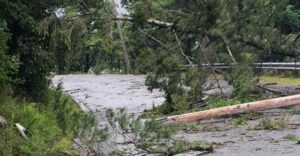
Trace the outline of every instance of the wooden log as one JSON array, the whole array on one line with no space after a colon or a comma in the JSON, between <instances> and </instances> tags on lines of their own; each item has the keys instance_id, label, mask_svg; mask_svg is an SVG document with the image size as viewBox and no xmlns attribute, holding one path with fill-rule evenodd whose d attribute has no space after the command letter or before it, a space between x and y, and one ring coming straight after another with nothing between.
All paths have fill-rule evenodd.
<instances>
[{"instance_id":1,"label":"wooden log","mask_svg":"<svg viewBox=\"0 0 300 156\"><path fill-rule=\"evenodd\" d=\"M179 115L167 117L163 119L163 123L166 124L184 123L189 122L193 122L201 120L216 118L224 116L240 114L249 112L265 110L275 108L291 106L295 105L300 104L300 94L297 95L289 96L271 99L241 104L224 107L217 108L198 112L195 112Z\"/></svg>"}]
</instances>

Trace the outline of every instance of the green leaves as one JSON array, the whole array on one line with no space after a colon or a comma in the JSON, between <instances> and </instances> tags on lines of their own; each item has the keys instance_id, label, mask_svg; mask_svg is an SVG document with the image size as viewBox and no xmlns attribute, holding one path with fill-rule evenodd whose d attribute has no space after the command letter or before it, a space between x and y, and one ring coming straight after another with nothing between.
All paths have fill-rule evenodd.
<instances>
[{"instance_id":1,"label":"green leaves","mask_svg":"<svg viewBox=\"0 0 300 156\"><path fill-rule=\"evenodd\" d=\"M20 66L20 62L18 57L14 56L9 56L7 51L8 49L7 42L10 38L10 34L7 31L7 23L4 21L0 21L0 88L1 90L9 88L11 83L12 84L15 85L17 81L9 75L11 75L16 74L18 71Z\"/></svg>"},{"instance_id":2,"label":"green leaves","mask_svg":"<svg viewBox=\"0 0 300 156\"><path fill-rule=\"evenodd\" d=\"M278 16L278 21L280 25L282 30L285 32L298 31L296 30L300 28L300 10L295 9L293 5L288 5L285 10L281 11Z\"/></svg>"}]
</instances>

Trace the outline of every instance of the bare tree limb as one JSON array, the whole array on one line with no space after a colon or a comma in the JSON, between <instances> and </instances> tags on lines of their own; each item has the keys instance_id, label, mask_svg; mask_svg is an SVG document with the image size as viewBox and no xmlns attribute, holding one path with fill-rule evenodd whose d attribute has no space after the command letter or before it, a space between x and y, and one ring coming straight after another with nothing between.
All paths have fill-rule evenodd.
<instances>
[{"instance_id":1,"label":"bare tree limb","mask_svg":"<svg viewBox=\"0 0 300 156\"><path fill-rule=\"evenodd\" d=\"M227 48L228 53L230 56L234 64L235 63L236 64L237 63L233 55L231 50L230 49L228 45L226 45L226 50Z\"/></svg>"},{"instance_id":2,"label":"bare tree limb","mask_svg":"<svg viewBox=\"0 0 300 156\"><path fill-rule=\"evenodd\" d=\"M174 35L179 46L181 53L181 54L189 63L190 64L194 64L192 62L187 55L185 55L181 46L181 43L175 31L174 34Z\"/></svg>"},{"instance_id":3,"label":"bare tree limb","mask_svg":"<svg viewBox=\"0 0 300 156\"><path fill-rule=\"evenodd\" d=\"M87 147L86 147L78 142L74 139L73 138L73 143L74 143L87 152L88 152L88 156L90 154L97 155L101 155L99 154L98 154L94 152L93 152Z\"/></svg>"},{"instance_id":4,"label":"bare tree limb","mask_svg":"<svg viewBox=\"0 0 300 156\"><path fill-rule=\"evenodd\" d=\"M267 91L273 93L277 95L283 96L287 96L288 95L282 92L269 89L262 85L256 85L257 87Z\"/></svg>"},{"instance_id":5,"label":"bare tree limb","mask_svg":"<svg viewBox=\"0 0 300 156\"><path fill-rule=\"evenodd\" d=\"M173 26L173 23L166 22L157 20L153 18L151 18L147 20L147 23L151 25L158 26L164 28L168 28ZM121 16L119 15L113 18L113 19L117 20L128 21L133 21L133 18L128 16Z\"/></svg>"},{"instance_id":6,"label":"bare tree limb","mask_svg":"<svg viewBox=\"0 0 300 156\"><path fill-rule=\"evenodd\" d=\"M165 45L166 44L156 38L149 34L148 34L140 28L138 28L138 32L139 31L152 39L166 48L168 47Z\"/></svg>"},{"instance_id":7,"label":"bare tree limb","mask_svg":"<svg viewBox=\"0 0 300 156\"><path fill-rule=\"evenodd\" d=\"M164 48L168 50L169 49L166 45L166 44L156 38L149 34L148 34L145 32L140 28L138 28L139 31L152 39L163 46ZM182 48L181 49L181 44L176 34L175 33L176 39L180 47L181 55L186 58L186 59L189 63L190 64L192 65L192 61L190 60L194 60L194 58L186 55L184 54Z\"/></svg>"},{"instance_id":8,"label":"bare tree limb","mask_svg":"<svg viewBox=\"0 0 300 156\"><path fill-rule=\"evenodd\" d=\"M214 77L214 78L216 81L218 87L222 96L224 95L222 89L220 85L219 80L217 77L213 67L211 63L208 59L205 53L204 47L203 46L200 40L199 41L199 47L200 51L202 54L205 60L208 65L208 66L210 69Z\"/></svg>"}]
</instances>

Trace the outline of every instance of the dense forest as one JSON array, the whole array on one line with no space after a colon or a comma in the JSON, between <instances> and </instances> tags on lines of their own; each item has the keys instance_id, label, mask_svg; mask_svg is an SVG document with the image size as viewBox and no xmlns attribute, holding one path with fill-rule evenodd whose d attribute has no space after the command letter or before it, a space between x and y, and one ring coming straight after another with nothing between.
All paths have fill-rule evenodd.
<instances>
[{"instance_id":1,"label":"dense forest","mask_svg":"<svg viewBox=\"0 0 300 156\"><path fill-rule=\"evenodd\" d=\"M123 0L119 1L99 0L0 0L0 114L8 121L5 126L0 125L0 155L55 155L74 154L70 146L73 138L80 136L87 131L91 131L100 137L104 137L104 132L95 132L93 128L96 121L92 116L85 114L65 95L58 89L51 87L51 79L53 75L60 74L82 73L147 74L146 84L150 90L158 88L164 91L166 95L166 102L153 114L169 114L190 111L205 100L204 87L208 79L218 80L223 78L233 86L234 94L229 96L221 93L217 99L244 102L265 97L262 90L256 88L259 78L264 72L253 67L252 63L267 62L299 62L300 50L300 1L296 0L148 0ZM23 139L13 125L18 122L27 126L30 140ZM225 63L231 68L221 71L213 68L212 63ZM291 71L288 76L298 75L298 72ZM208 64L205 68L200 64Z\"/></svg>"}]
</instances>

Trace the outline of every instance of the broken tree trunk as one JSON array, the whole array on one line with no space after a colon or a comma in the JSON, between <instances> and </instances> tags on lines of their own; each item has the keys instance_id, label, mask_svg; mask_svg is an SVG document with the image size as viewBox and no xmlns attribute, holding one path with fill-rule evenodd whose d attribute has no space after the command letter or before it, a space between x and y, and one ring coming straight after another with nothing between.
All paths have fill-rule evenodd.
<instances>
[{"instance_id":1,"label":"broken tree trunk","mask_svg":"<svg viewBox=\"0 0 300 156\"><path fill-rule=\"evenodd\" d=\"M188 122L192 122L201 120L208 119L216 118L229 115L233 115L245 113L255 111L267 110L268 109L283 107L291 106L295 105L300 104L300 94L297 95L289 96L271 99L259 101L230 106L213 109L197 112L190 113L179 115L167 117L162 120L166 124L183 123Z\"/></svg>"}]
</instances>

